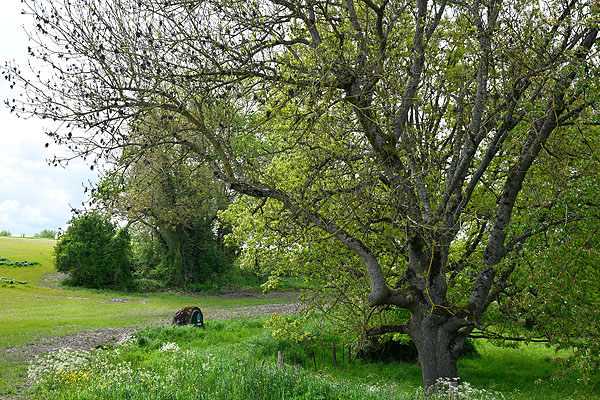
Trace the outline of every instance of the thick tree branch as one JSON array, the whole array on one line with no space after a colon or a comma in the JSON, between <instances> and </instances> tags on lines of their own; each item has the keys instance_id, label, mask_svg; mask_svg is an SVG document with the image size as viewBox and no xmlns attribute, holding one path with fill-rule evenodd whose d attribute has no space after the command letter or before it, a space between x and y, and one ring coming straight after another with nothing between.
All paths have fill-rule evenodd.
<instances>
[{"instance_id":1,"label":"thick tree branch","mask_svg":"<svg viewBox=\"0 0 600 400\"><path fill-rule=\"evenodd\" d=\"M379 336L390 333L400 333L409 334L409 326L407 322L406 324L384 325L377 327L371 328L366 331L367 336L371 337L375 336Z\"/></svg>"}]
</instances>

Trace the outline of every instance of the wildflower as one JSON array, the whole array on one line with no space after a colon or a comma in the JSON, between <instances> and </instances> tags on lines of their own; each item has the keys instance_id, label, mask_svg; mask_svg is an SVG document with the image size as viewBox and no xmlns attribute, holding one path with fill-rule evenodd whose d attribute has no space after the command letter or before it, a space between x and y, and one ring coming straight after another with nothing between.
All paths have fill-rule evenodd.
<instances>
[{"instance_id":1,"label":"wildflower","mask_svg":"<svg viewBox=\"0 0 600 400\"><path fill-rule=\"evenodd\" d=\"M450 379L441 378L436 384L437 390L434 391L429 398L436 400L501 400L505 398L502 393L489 390L475 388L467 382L459 382L458 378Z\"/></svg>"},{"instance_id":2,"label":"wildflower","mask_svg":"<svg viewBox=\"0 0 600 400\"><path fill-rule=\"evenodd\" d=\"M179 346L176 343L168 342L164 344L159 351L163 353L173 352L174 353L178 352L181 350Z\"/></svg>"}]
</instances>

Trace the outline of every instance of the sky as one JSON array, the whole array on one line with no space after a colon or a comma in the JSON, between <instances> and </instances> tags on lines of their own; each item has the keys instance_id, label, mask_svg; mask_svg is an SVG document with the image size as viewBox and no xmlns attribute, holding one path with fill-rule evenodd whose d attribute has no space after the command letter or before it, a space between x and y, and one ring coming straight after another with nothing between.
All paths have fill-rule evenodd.
<instances>
[{"instance_id":1,"label":"sky","mask_svg":"<svg viewBox=\"0 0 600 400\"><path fill-rule=\"evenodd\" d=\"M44 133L45 121L34 119L23 120L10 113L4 105L4 100L19 94L15 90L11 90L4 79L0 79L0 231L7 230L14 236L32 236L44 229L56 230L65 228L70 217L72 207L79 208L86 197L83 191L83 184L96 181L95 174L81 161L71 162L66 168L49 166L46 160L57 154L64 153L63 149L52 143ZM28 40L22 26L29 22L21 13L21 0L2 0L2 9L0 13L0 64L4 65L5 61L15 60L22 65L26 65ZM50 143L47 149L45 143Z\"/></svg>"}]
</instances>

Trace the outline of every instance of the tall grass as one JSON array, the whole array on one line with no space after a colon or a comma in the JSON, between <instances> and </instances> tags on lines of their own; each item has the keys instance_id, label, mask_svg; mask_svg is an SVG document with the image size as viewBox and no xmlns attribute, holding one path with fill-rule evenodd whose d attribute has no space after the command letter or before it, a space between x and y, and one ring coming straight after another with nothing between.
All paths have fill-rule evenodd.
<instances>
[{"instance_id":1,"label":"tall grass","mask_svg":"<svg viewBox=\"0 0 600 400\"><path fill-rule=\"evenodd\" d=\"M40 359L30 367L29 376L34 385L31 398L48 399L230 399L299 399L313 400L326 399L368 400L383 399L424 399L423 391L417 386L405 387L392 382L382 382L374 379L369 382L352 378L348 379L292 366L277 367L274 362L257 359L247 339L224 346L221 338L228 324L218 323L205 331L178 327L145 329L120 349L92 352L79 352L63 350ZM452 398L477 399L503 398L501 394L483 390L476 390L464 384L462 393ZM257 331L256 320L246 321L231 321L235 332L242 336L253 336Z\"/></svg>"},{"instance_id":2,"label":"tall grass","mask_svg":"<svg viewBox=\"0 0 600 400\"><path fill-rule=\"evenodd\" d=\"M312 362L296 367L294 358L282 368L276 366L277 351L283 349L289 354L302 349L291 343L271 337L262 327L263 318L213 321L204 330L188 327L158 327L142 329L122 347L94 352L61 352L38 360L30 369L30 377L35 384L30 395L35 399L310 399L424 399L418 366L414 364L395 363L383 364L354 360L343 365L320 361L315 370ZM497 349L485 344L480 357L461 361L460 368L463 381L456 393L433 398L440 399L570 399L599 398L598 391L578 385L575 376L564 376L553 381L549 378L557 372L556 365L544 360L551 367L547 370L539 368L539 360L551 354L542 347L536 348L533 357L518 351L505 353L505 349Z\"/></svg>"},{"instance_id":3,"label":"tall grass","mask_svg":"<svg viewBox=\"0 0 600 400\"><path fill-rule=\"evenodd\" d=\"M236 360L222 354L216 355L198 350L176 350L163 355L160 362L156 361L143 365L118 360L118 355L83 355L89 358L89 362L81 364L79 368L64 369L45 374L33 394L34 398L75 399L253 399L379 399L383 398L392 399L400 398L393 391L383 387L367 388L348 382L336 382L302 370L296 370L292 367L278 368L271 365L257 365L245 360ZM73 359L81 358L79 354L60 355L66 368L75 363Z\"/></svg>"}]
</instances>

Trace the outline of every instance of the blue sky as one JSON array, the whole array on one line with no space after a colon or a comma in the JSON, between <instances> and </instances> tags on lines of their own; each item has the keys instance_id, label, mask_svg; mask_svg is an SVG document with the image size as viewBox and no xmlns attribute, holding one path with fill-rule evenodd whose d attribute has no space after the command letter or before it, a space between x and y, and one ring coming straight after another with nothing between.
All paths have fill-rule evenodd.
<instances>
[{"instance_id":1,"label":"blue sky","mask_svg":"<svg viewBox=\"0 0 600 400\"><path fill-rule=\"evenodd\" d=\"M81 207L81 202L85 200L82 183L95 180L95 174L81 161L73 162L65 168L49 166L46 161L55 154L65 152L52 143L46 148L44 144L50 142L43 132L44 124L41 120L32 119L24 120L10 114L3 104L4 99L13 97L19 93L10 90L5 80L0 79L0 158L0 230L8 230L15 236L25 235L30 236L44 229L53 229L64 228L71 215L71 207ZM22 65L26 65L28 40L22 27L27 21L21 14L21 0L2 0L2 9L0 13L0 63L14 59Z\"/></svg>"}]
</instances>

